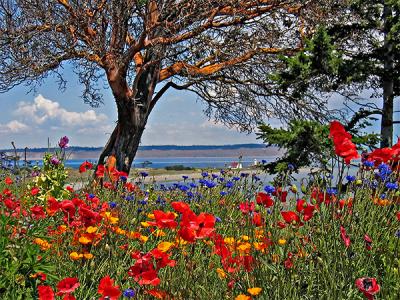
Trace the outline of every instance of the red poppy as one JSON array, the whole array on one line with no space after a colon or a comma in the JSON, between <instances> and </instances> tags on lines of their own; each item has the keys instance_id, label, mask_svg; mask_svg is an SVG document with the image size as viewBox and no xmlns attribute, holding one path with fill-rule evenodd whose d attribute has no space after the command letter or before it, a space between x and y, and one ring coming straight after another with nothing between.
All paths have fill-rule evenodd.
<instances>
[{"instance_id":1,"label":"red poppy","mask_svg":"<svg viewBox=\"0 0 400 300\"><path fill-rule=\"evenodd\" d=\"M330 133L329 137L333 139L333 141L335 148L335 154L344 158L346 164L349 164L351 160L359 157L355 144L351 140L352 136L346 131L344 127L341 123L337 121L333 121L330 125Z\"/></svg>"},{"instance_id":2,"label":"red poppy","mask_svg":"<svg viewBox=\"0 0 400 300\"><path fill-rule=\"evenodd\" d=\"M63 296L62 300L76 300L76 299L73 295L69 294L64 294L64 298Z\"/></svg>"},{"instance_id":3,"label":"red poppy","mask_svg":"<svg viewBox=\"0 0 400 300\"><path fill-rule=\"evenodd\" d=\"M272 199L270 195L265 193L260 192L257 194L256 201L257 203L261 205L261 204L265 206L266 208L270 207L274 205L274 201Z\"/></svg>"},{"instance_id":4,"label":"red poppy","mask_svg":"<svg viewBox=\"0 0 400 300\"><path fill-rule=\"evenodd\" d=\"M165 212L158 210L153 211L153 212L156 222L147 222L153 225L155 225L160 228L176 228L178 224L175 220L175 216L173 212Z\"/></svg>"},{"instance_id":5,"label":"red poppy","mask_svg":"<svg viewBox=\"0 0 400 300\"><path fill-rule=\"evenodd\" d=\"M370 300L374 299L374 295L378 293L380 290L380 286L377 282L375 278L371 278L363 277L365 278L360 278L356 279L355 283L358 289L365 295L368 300Z\"/></svg>"},{"instance_id":6,"label":"red poppy","mask_svg":"<svg viewBox=\"0 0 400 300\"><path fill-rule=\"evenodd\" d=\"M119 286L114 285L114 280L113 280L108 276L104 276L100 281L98 289L98 293L102 295L103 297L99 299L105 300L106 299L113 300L117 300L120 296L122 294L119 288Z\"/></svg>"},{"instance_id":7,"label":"red poppy","mask_svg":"<svg viewBox=\"0 0 400 300\"><path fill-rule=\"evenodd\" d=\"M37 286L38 292L39 300L54 300L55 298L54 292L50 286L39 285L38 288Z\"/></svg>"},{"instance_id":8,"label":"red poppy","mask_svg":"<svg viewBox=\"0 0 400 300\"><path fill-rule=\"evenodd\" d=\"M286 222L290 224L300 224L300 218L295 212L291 211L282 211L281 214L283 218L285 221Z\"/></svg>"},{"instance_id":9,"label":"red poppy","mask_svg":"<svg viewBox=\"0 0 400 300\"><path fill-rule=\"evenodd\" d=\"M34 187L30 190L32 191L30 192L32 196L33 196L37 195L40 191L41 190L37 187Z\"/></svg>"},{"instance_id":10,"label":"red poppy","mask_svg":"<svg viewBox=\"0 0 400 300\"><path fill-rule=\"evenodd\" d=\"M397 216L398 221L400 221L400 211L396 213L396 218Z\"/></svg>"},{"instance_id":11,"label":"red poppy","mask_svg":"<svg viewBox=\"0 0 400 300\"><path fill-rule=\"evenodd\" d=\"M183 214L184 213L191 210L190 207L187 203L181 202L172 202L171 205L175 211L176 210L178 212Z\"/></svg>"},{"instance_id":12,"label":"red poppy","mask_svg":"<svg viewBox=\"0 0 400 300\"><path fill-rule=\"evenodd\" d=\"M47 201L47 206L46 210L49 215L52 216L55 214L60 207L60 205L58 201L53 197L49 197Z\"/></svg>"},{"instance_id":13,"label":"red poppy","mask_svg":"<svg viewBox=\"0 0 400 300\"><path fill-rule=\"evenodd\" d=\"M97 170L96 170L95 174L97 178L102 178L104 177L105 169L104 165L101 165L101 164L97 166Z\"/></svg>"},{"instance_id":14,"label":"red poppy","mask_svg":"<svg viewBox=\"0 0 400 300\"><path fill-rule=\"evenodd\" d=\"M314 210L315 210L315 206L308 203L303 199L299 199L297 202L296 207L297 212L303 214L303 220L306 221L310 220L312 218Z\"/></svg>"},{"instance_id":15,"label":"red poppy","mask_svg":"<svg viewBox=\"0 0 400 300\"><path fill-rule=\"evenodd\" d=\"M5 179L5 180L6 185L10 185L14 182L13 181L10 177L7 176Z\"/></svg>"},{"instance_id":16,"label":"red poppy","mask_svg":"<svg viewBox=\"0 0 400 300\"><path fill-rule=\"evenodd\" d=\"M86 161L82 163L79 168L79 172L82 173L86 172L86 171L91 169L93 168L93 164L87 161Z\"/></svg>"},{"instance_id":17,"label":"red poppy","mask_svg":"<svg viewBox=\"0 0 400 300\"><path fill-rule=\"evenodd\" d=\"M165 291L154 289L150 290L146 290L145 293L153 296L156 298L160 299L164 299L166 298L168 294Z\"/></svg>"},{"instance_id":18,"label":"red poppy","mask_svg":"<svg viewBox=\"0 0 400 300\"><path fill-rule=\"evenodd\" d=\"M36 205L32 207L31 206L30 210L32 214L32 218L36 220L43 219L47 216L46 215L44 211L43 206Z\"/></svg>"},{"instance_id":19,"label":"red poppy","mask_svg":"<svg viewBox=\"0 0 400 300\"><path fill-rule=\"evenodd\" d=\"M343 240L346 247L347 248L349 247L351 243L350 239L347 235L345 228L342 226L340 226L340 232L342 240Z\"/></svg>"},{"instance_id":20,"label":"red poppy","mask_svg":"<svg viewBox=\"0 0 400 300\"><path fill-rule=\"evenodd\" d=\"M60 281L57 285L57 291L58 289L57 295L67 294L71 293L77 288L80 286L80 283L79 283L77 278L75 277L69 277Z\"/></svg>"},{"instance_id":21,"label":"red poppy","mask_svg":"<svg viewBox=\"0 0 400 300\"><path fill-rule=\"evenodd\" d=\"M258 227L263 225L263 221L264 221L261 214L256 212L253 213L252 221L255 226Z\"/></svg>"},{"instance_id":22,"label":"red poppy","mask_svg":"<svg viewBox=\"0 0 400 300\"><path fill-rule=\"evenodd\" d=\"M214 228L216 220L214 216L206 213L201 213L197 216L193 211L187 211L182 217L180 224L181 229L177 232L183 239L189 242L193 242L197 239L201 239L206 237L210 237L213 232L214 232L215 228Z\"/></svg>"},{"instance_id":23,"label":"red poppy","mask_svg":"<svg viewBox=\"0 0 400 300\"><path fill-rule=\"evenodd\" d=\"M253 212L255 209L255 204L254 202L250 202L246 201L247 202L243 202L239 204L239 208L240 210L243 214L247 214Z\"/></svg>"}]
</instances>

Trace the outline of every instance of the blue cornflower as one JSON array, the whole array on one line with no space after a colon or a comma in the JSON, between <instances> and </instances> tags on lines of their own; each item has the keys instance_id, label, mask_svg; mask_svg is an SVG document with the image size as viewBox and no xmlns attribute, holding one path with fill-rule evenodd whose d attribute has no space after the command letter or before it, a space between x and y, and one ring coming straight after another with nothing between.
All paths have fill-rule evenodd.
<instances>
[{"instance_id":1,"label":"blue cornflower","mask_svg":"<svg viewBox=\"0 0 400 300\"><path fill-rule=\"evenodd\" d=\"M88 197L90 199L92 199L96 196L93 194L89 194Z\"/></svg>"},{"instance_id":2,"label":"blue cornflower","mask_svg":"<svg viewBox=\"0 0 400 300\"><path fill-rule=\"evenodd\" d=\"M230 181L227 181L225 185L227 188L231 188L234 187L234 182Z\"/></svg>"},{"instance_id":3,"label":"blue cornflower","mask_svg":"<svg viewBox=\"0 0 400 300\"><path fill-rule=\"evenodd\" d=\"M214 174L211 175L213 179L215 179L219 177L218 175Z\"/></svg>"},{"instance_id":4,"label":"blue cornflower","mask_svg":"<svg viewBox=\"0 0 400 300\"><path fill-rule=\"evenodd\" d=\"M147 201L145 200L141 200L140 199L139 204L144 205L148 204L147 203Z\"/></svg>"},{"instance_id":5,"label":"blue cornflower","mask_svg":"<svg viewBox=\"0 0 400 300\"><path fill-rule=\"evenodd\" d=\"M239 175L244 178L245 178L249 176L249 173L245 173L243 172Z\"/></svg>"},{"instance_id":6,"label":"blue cornflower","mask_svg":"<svg viewBox=\"0 0 400 300\"><path fill-rule=\"evenodd\" d=\"M369 160L363 162L364 166L369 167L373 167L374 166L374 162L372 161L367 161Z\"/></svg>"},{"instance_id":7,"label":"blue cornflower","mask_svg":"<svg viewBox=\"0 0 400 300\"><path fill-rule=\"evenodd\" d=\"M160 184L160 188L162 191L166 191L167 189L165 185L164 184Z\"/></svg>"},{"instance_id":8,"label":"blue cornflower","mask_svg":"<svg viewBox=\"0 0 400 300\"><path fill-rule=\"evenodd\" d=\"M126 182L127 180L127 176L121 176L120 179L122 182Z\"/></svg>"},{"instance_id":9,"label":"blue cornflower","mask_svg":"<svg viewBox=\"0 0 400 300\"><path fill-rule=\"evenodd\" d=\"M352 182L356 180L356 177L355 176L347 175L346 178L348 182Z\"/></svg>"},{"instance_id":10,"label":"blue cornflower","mask_svg":"<svg viewBox=\"0 0 400 300\"><path fill-rule=\"evenodd\" d=\"M330 195L336 195L337 193L337 189L335 188L327 188L326 191L327 194Z\"/></svg>"},{"instance_id":11,"label":"blue cornflower","mask_svg":"<svg viewBox=\"0 0 400 300\"><path fill-rule=\"evenodd\" d=\"M392 183L393 182L387 182L386 184L386 188L388 188L390 190L394 190L398 189L398 184L396 182Z\"/></svg>"},{"instance_id":12,"label":"blue cornflower","mask_svg":"<svg viewBox=\"0 0 400 300\"><path fill-rule=\"evenodd\" d=\"M260 177L259 177L255 175L253 175L253 180L256 181L256 182L261 180Z\"/></svg>"},{"instance_id":13,"label":"blue cornflower","mask_svg":"<svg viewBox=\"0 0 400 300\"><path fill-rule=\"evenodd\" d=\"M235 181L239 181L241 179L239 177L235 176L231 178L233 179L231 180Z\"/></svg>"},{"instance_id":14,"label":"blue cornflower","mask_svg":"<svg viewBox=\"0 0 400 300\"><path fill-rule=\"evenodd\" d=\"M133 298L135 295L135 291L131 289L127 289L123 292L123 296L127 298Z\"/></svg>"},{"instance_id":15,"label":"blue cornflower","mask_svg":"<svg viewBox=\"0 0 400 300\"><path fill-rule=\"evenodd\" d=\"M185 192L189 190L189 187L185 185L180 185L179 188L181 191Z\"/></svg>"},{"instance_id":16,"label":"blue cornflower","mask_svg":"<svg viewBox=\"0 0 400 300\"><path fill-rule=\"evenodd\" d=\"M217 179L221 182L224 182L225 179L222 177L221 177Z\"/></svg>"},{"instance_id":17,"label":"blue cornflower","mask_svg":"<svg viewBox=\"0 0 400 300\"><path fill-rule=\"evenodd\" d=\"M267 160L263 159L261 160L262 164L266 164L267 162Z\"/></svg>"},{"instance_id":18,"label":"blue cornflower","mask_svg":"<svg viewBox=\"0 0 400 300\"><path fill-rule=\"evenodd\" d=\"M212 188L216 186L216 183L212 181L206 181L205 185L209 188Z\"/></svg>"},{"instance_id":19,"label":"blue cornflower","mask_svg":"<svg viewBox=\"0 0 400 300\"><path fill-rule=\"evenodd\" d=\"M288 169L292 171L295 169L295 165L290 163L288 165Z\"/></svg>"},{"instance_id":20,"label":"blue cornflower","mask_svg":"<svg viewBox=\"0 0 400 300\"><path fill-rule=\"evenodd\" d=\"M395 237L400 238L400 230L397 230L395 234Z\"/></svg>"},{"instance_id":21,"label":"blue cornflower","mask_svg":"<svg viewBox=\"0 0 400 300\"><path fill-rule=\"evenodd\" d=\"M221 169L220 172L220 174L224 175L226 173L225 170Z\"/></svg>"},{"instance_id":22,"label":"blue cornflower","mask_svg":"<svg viewBox=\"0 0 400 300\"><path fill-rule=\"evenodd\" d=\"M265 192L270 193L274 193L275 191L275 187L268 185L264 187Z\"/></svg>"},{"instance_id":23,"label":"blue cornflower","mask_svg":"<svg viewBox=\"0 0 400 300\"><path fill-rule=\"evenodd\" d=\"M380 196L381 199L385 199L386 198L386 194L384 193L383 192Z\"/></svg>"},{"instance_id":24,"label":"blue cornflower","mask_svg":"<svg viewBox=\"0 0 400 300\"><path fill-rule=\"evenodd\" d=\"M185 180L187 180L189 177L185 175L182 175L182 178Z\"/></svg>"},{"instance_id":25,"label":"blue cornflower","mask_svg":"<svg viewBox=\"0 0 400 300\"><path fill-rule=\"evenodd\" d=\"M188 192L187 193L187 197L189 198L193 198L194 196L194 194L190 191Z\"/></svg>"},{"instance_id":26,"label":"blue cornflower","mask_svg":"<svg viewBox=\"0 0 400 300\"><path fill-rule=\"evenodd\" d=\"M392 172L390 166L384 163L381 163L378 167L379 172L379 176L381 179L382 180L386 180L386 179Z\"/></svg>"},{"instance_id":27,"label":"blue cornflower","mask_svg":"<svg viewBox=\"0 0 400 300\"><path fill-rule=\"evenodd\" d=\"M226 191L222 191L221 190L220 195L223 196L227 195L227 192Z\"/></svg>"},{"instance_id":28,"label":"blue cornflower","mask_svg":"<svg viewBox=\"0 0 400 300\"><path fill-rule=\"evenodd\" d=\"M116 207L117 205L117 203L113 201L109 202L109 207L112 209Z\"/></svg>"},{"instance_id":29,"label":"blue cornflower","mask_svg":"<svg viewBox=\"0 0 400 300\"><path fill-rule=\"evenodd\" d=\"M194 183L192 182L189 184L191 188L195 188L198 186Z\"/></svg>"},{"instance_id":30,"label":"blue cornflower","mask_svg":"<svg viewBox=\"0 0 400 300\"><path fill-rule=\"evenodd\" d=\"M138 208L137 211L137 213L141 213L143 210L140 208Z\"/></svg>"},{"instance_id":31,"label":"blue cornflower","mask_svg":"<svg viewBox=\"0 0 400 300\"><path fill-rule=\"evenodd\" d=\"M206 178L204 177L208 177L208 172L203 172L201 173L202 177Z\"/></svg>"},{"instance_id":32,"label":"blue cornflower","mask_svg":"<svg viewBox=\"0 0 400 300\"><path fill-rule=\"evenodd\" d=\"M221 218L217 216L215 216L216 222L222 222Z\"/></svg>"},{"instance_id":33,"label":"blue cornflower","mask_svg":"<svg viewBox=\"0 0 400 300\"><path fill-rule=\"evenodd\" d=\"M127 195L125 198L125 200L129 201L133 201L135 197L133 196L135 195Z\"/></svg>"},{"instance_id":34,"label":"blue cornflower","mask_svg":"<svg viewBox=\"0 0 400 300\"><path fill-rule=\"evenodd\" d=\"M139 173L141 177L147 177L149 174L146 172L143 171Z\"/></svg>"}]
</instances>

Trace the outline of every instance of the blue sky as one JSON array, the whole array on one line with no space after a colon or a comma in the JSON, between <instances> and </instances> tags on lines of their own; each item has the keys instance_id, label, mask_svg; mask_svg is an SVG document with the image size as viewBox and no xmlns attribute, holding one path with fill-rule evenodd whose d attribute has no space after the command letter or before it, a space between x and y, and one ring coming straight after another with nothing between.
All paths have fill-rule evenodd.
<instances>
[{"instance_id":1,"label":"blue sky","mask_svg":"<svg viewBox=\"0 0 400 300\"><path fill-rule=\"evenodd\" d=\"M27 93L29 89L24 86L19 86L6 93L0 95L0 148L10 148L13 140L18 148L29 147L47 147L47 137L54 146L61 136L67 135L70 139L70 145L89 146L104 146L110 133L114 127L116 119L116 108L110 90L104 90L104 104L97 108L93 108L83 102L80 96L81 90L77 77L68 69L65 73L65 77L68 82L65 92L59 91L54 79L49 77L34 93ZM183 91L173 91L165 94L156 106L149 118L142 140L142 145L152 145L175 144L182 145L209 144L261 143L256 138L255 134L248 135L215 123L203 115L204 104L197 100L196 95Z\"/></svg>"},{"instance_id":2,"label":"blue sky","mask_svg":"<svg viewBox=\"0 0 400 300\"><path fill-rule=\"evenodd\" d=\"M55 145L60 137L66 135L70 138L70 145L89 146L104 146L115 124L116 118L116 109L110 90L104 90L104 104L97 108L93 108L83 102L80 97L81 89L76 76L66 67L65 78L68 82L65 92L60 92L54 78L49 78L33 93L28 93L28 87L19 86L6 93L0 95L1 110L0 115L0 148L10 148L12 140L18 148L29 147L46 147L48 137L52 145ZM230 129L220 124L216 124L203 115L204 103L198 101L196 95L183 91L172 91L165 94L156 106L149 118L142 140L142 145L152 145L175 144L179 145L210 144L260 143L255 134L241 133L234 129ZM333 99L330 104L331 108L341 104L340 99ZM398 131L400 126L395 126L395 136ZM275 125L280 124L275 120L270 121ZM378 123L371 131L378 130ZM399 111L399 106L394 108Z\"/></svg>"}]
</instances>

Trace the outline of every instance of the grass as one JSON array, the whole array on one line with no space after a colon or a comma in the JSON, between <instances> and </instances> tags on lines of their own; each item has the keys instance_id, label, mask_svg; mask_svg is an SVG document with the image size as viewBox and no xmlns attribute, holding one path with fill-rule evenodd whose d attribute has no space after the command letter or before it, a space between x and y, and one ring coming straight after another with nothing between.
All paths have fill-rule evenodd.
<instances>
[{"instance_id":1,"label":"grass","mask_svg":"<svg viewBox=\"0 0 400 300\"><path fill-rule=\"evenodd\" d=\"M355 178L343 179L349 169L342 165L340 178L332 178L326 174L314 174L301 184L293 185L290 169L284 172L275 184L268 187L248 171L219 173L213 177L211 172L199 180L181 181L166 189L157 184L124 182L123 176L104 173L103 185L92 182L75 191L68 187L75 181L88 183L92 176L90 171L82 174L64 168L63 164L53 165L48 162L36 177L24 183L9 171L3 172L0 187L0 273L0 299L48 299L44 291L64 292L61 284L65 278L73 278L80 284L71 294L77 299L107 299L129 298L127 289L135 291L134 299L362 299L400 299L399 255L400 219L399 206L400 196L398 187L388 187L387 182L396 183L399 179L399 171L392 165L391 172L382 177L375 175L382 169L360 165ZM151 170L149 176L181 175L182 172ZM193 176L199 172L185 173Z\"/></svg>"}]
</instances>

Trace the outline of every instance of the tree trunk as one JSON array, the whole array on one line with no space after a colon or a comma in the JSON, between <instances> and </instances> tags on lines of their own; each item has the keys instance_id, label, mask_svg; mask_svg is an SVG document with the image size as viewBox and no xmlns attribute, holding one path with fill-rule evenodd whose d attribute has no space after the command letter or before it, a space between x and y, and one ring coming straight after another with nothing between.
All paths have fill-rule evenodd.
<instances>
[{"instance_id":1,"label":"tree trunk","mask_svg":"<svg viewBox=\"0 0 400 300\"><path fill-rule=\"evenodd\" d=\"M113 155L116 159L116 167L119 171L123 171L129 174L130 169L134 158L138 149L140 142L147 120L148 116L147 112L136 108L129 113L135 118L127 117L119 118L118 122L99 158L99 164L104 164L106 157Z\"/></svg>"},{"instance_id":2,"label":"tree trunk","mask_svg":"<svg viewBox=\"0 0 400 300\"><path fill-rule=\"evenodd\" d=\"M393 76L394 66L394 62L393 43L392 38L390 34L392 14L392 10L389 5L385 5L383 13L384 25L384 70L382 78L383 100L382 114L381 125L381 148L386 147L391 147L393 143L393 113L394 91L394 80Z\"/></svg>"},{"instance_id":3,"label":"tree trunk","mask_svg":"<svg viewBox=\"0 0 400 300\"><path fill-rule=\"evenodd\" d=\"M109 81L114 95L117 106L118 114L118 119L117 124L99 158L99 164L105 164L105 158L111 155L115 156L116 160L116 167L119 171L123 171L129 174L130 169L140 143L142 135L150 113L155 103L152 101L159 74L159 66L156 63L138 74L136 78L132 89L128 89L125 77L117 76L115 81L111 81L112 76L110 75ZM145 60L151 60L151 54Z\"/></svg>"}]
</instances>

